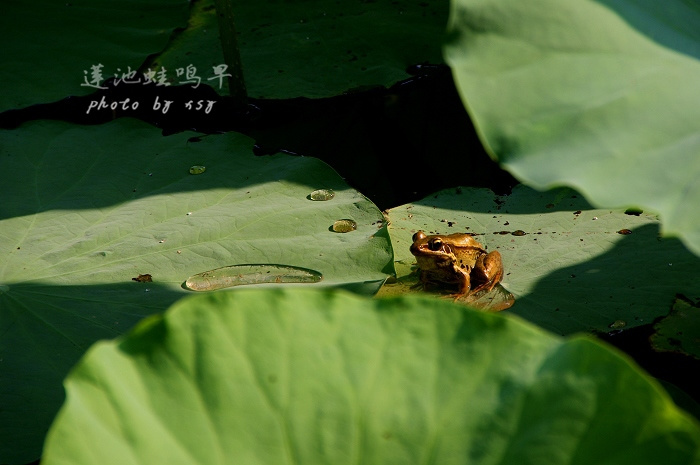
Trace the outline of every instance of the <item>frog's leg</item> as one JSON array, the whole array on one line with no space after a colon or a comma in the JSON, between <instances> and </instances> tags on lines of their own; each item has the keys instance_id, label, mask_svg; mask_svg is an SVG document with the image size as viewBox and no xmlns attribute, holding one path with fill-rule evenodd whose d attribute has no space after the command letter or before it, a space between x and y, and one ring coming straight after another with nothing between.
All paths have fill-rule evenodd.
<instances>
[{"instance_id":1,"label":"frog's leg","mask_svg":"<svg viewBox=\"0 0 700 465\"><path fill-rule=\"evenodd\" d=\"M471 284L471 271L470 267L466 266L463 269L455 264L454 268L455 276L457 277L458 291L455 295L455 297L459 297L467 294L470 292Z\"/></svg>"},{"instance_id":2,"label":"frog's leg","mask_svg":"<svg viewBox=\"0 0 700 465\"><path fill-rule=\"evenodd\" d=\"M474 268L472 271L472 277L478 284L472 291L472 293L485 289L486 291L490 291L502 280L503 274L503 267L500 253L498 251L494 251L487 254L481 255L477 260Z\"/></svg>"}]
</instances>

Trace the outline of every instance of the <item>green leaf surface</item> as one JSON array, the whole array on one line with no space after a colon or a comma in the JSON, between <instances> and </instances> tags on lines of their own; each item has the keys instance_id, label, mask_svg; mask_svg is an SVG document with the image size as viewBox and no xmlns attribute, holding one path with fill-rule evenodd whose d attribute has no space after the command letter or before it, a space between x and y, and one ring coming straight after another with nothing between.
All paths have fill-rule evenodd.
<instances>
[{"instance_id":1,"label":"green leaf surface","mask_svg":"<svg viewBox=\"0 0 700 465\"><path fill-rule=\"evenodd\" d=\"M593 209L577 192L567 189L540 192L518 185L510 196L497 196L487 189L460 188L443 191L417 202L389 210L390 230L399 276L409 274L416 259L409 252L412 236L418 229L430 234L445 234L466 232L478 234L475 238L490 250L499 250L502 256L505 272L502 285L516 297L515 305L509 310L543 327L562 334L584 331L609 331L610 325L619 320L624 321L626 329L650 323L657 317L666 315L676 294L681 293L700 299L697 276L700 260L674 239L658 238L659 224L653 215L643 213L638 216L626 214L622 211ZM525 232L523 236L511 235L516 229ZM618 234L622 229L630 229L631 235Z\"/></svg>"},{"instance_id":2,"label":"green leaf surface","mask_svg":"<svg viewBox=\"0 0 700 465\"><path fill-rule=\"evenodd\" d=\"M244 76L249 95L256 98L329 97L360 86L389 85L408 77L405 71L408 66L425 62L442 63L441 45L448 14L448 0L428 0L420 2L333 2L325 0L302 0L280 3L274 0L236 1L234 12ZM171 70L193 65L205 79L214 67L223 63L213 0L204 0L194 5L188 27L153 63Z\"/></svg>"},{"instance_id":3,"label":"green leaf surface","mask_svg":"<svg viewBox=\"0 0 700 465\"><path fill-rule=\"evenodd\" d=\"M1 131L0 171L6 175L0 193L0 321L0 413L0 463L26 463L38 457L41 440L62 399L60 381L85 349L97 339L119 335L145 315L165 310L175 300L191 292L181 287L189 276L231 264L272 264L298 266L322 273L323 281L313 286L340 286L372 295L387 275L382 271L391 266L392 251L380 211L368 200L347 186L333 170L317 159L283 156L253 157L251 139L234 133L203 137L200 142L188 141L191 133L162 137L157 130L137 121L119 120L103 126L79 127L53 122L30 123L15 131ZM329 231L334 220L352 217L358 224L357 230L343 235ZM307 195L318 187L332 188L337 195L330 201L311 201ZM207 167L201 175L189 175L192 164ZM133 282L141 274L151 274L152 282Z\"/></svg>"},{"instance_id":4,"label":"green leaf surface","mask_svg":"<svg viewBox=\"0 0 700 465\"><path fill-rule=\"evenodd\" d=\"M72 0L68 2L49 0L27 1L10 0L3 2L0 18L0 48L2 52L2 65L0 69L0 111L53 101L73 95L83 95L92 92L93 88L80 85L91 81L91 66L101 64L104 79L139 68L148 55L161 51L175 28L185 26L189 3L185 0Z\"/></svg>"},{"instance_id":5,"label":"green leaf surface","mask_svg":"<svg viewBox=\"0 0 700 465\"><path fill-rule=\"evenodd\" d=\"M697 98L700 92L700 8L697 2L674 0L666 2L642 1L583 0L572 2L545 0L516 4L502 0L454 0L449 25L451 40L445 50L463 99L484 142L504 166L522 181L541 189L564 184L577 188L595 205L605 207L638 207L659 212L664 235L678 235L695 254L700 254L700 215L696 214L700 198L700 136L697 129L700 113Z\"/></svg>"},{"instance_id":6,"label":"green leaf surface","mask_svg":"<svg viewBox=\"0 0 700 465\"><path fill-rule=\"evenodd\" d=\"M453 304L422 298L371 300L344 293L301 290L228 291L178 301L165 315L149 318L123 339L96 344L66 379L67 399L48 436L43 464L169 464L393 463L490 464L697 464L700 448L700 428L671 402L667 394L629 361L589 338L561 339L513 318L475 312Z\"/></svg>"}]
</instances>

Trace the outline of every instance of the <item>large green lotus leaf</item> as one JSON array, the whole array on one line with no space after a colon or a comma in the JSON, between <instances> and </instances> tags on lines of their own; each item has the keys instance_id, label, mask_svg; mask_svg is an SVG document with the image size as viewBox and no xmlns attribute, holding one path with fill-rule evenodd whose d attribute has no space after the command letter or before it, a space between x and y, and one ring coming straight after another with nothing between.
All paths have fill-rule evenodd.
<instances>
[{"instance_id":1,"label":"large green lotus leaf","mask_svg":"<svg viewBox=\"0 0 700 465\"><path fill-rule=\"evenodd\" d=\"M509 196L498 196L488 189L464 188L443 191L417 202L389 210L390 230L399 277L409 274L416 259L409 252L412 235L418 230L424 230L426 234L475 233L475 238L490 250L501 251L505 272L502 284L516 299L511 311L541 326L561 334L583 331L609 331L610 326L627 328L650 323L658 317L668 314L675 295L680 293L700 300L697 276L700 260L675 239L658 238L659 223L651 214L628 215L621 210L594 210L581 196L568 189L540 192L518 185ZM527 234L520 236L512 235L519 230Z\"/></svg>"},{"instance_id":2,"label":"large green lotus leaf","mask_svg":"<svg viewBox=\"0 0 700 465\"><path fill-rule=\"evenodd\" d=\"M543 188L565 184L575 187L594 204L603 207L635 206L659 212L664 235L678 235L695 254L700 254L700 215L696 214L700 198L700 135L698 131L700 82L700 6L695 2L673 0L666 2L618 0L583 0L575 1L543 0L515 3L504 0L455 0L452 4L450 27L452 39L445 50L462 96L484 142L508 170L532 187Z\"/></svg>"},{"instance_id":3,"label":"large green lotus leaf","mask_svg":"<svg viewBox=\"0 0 700 465\"><path fill-rule=\"evenodd\" d=\"M1 132L0 172L4 173L0 207L0 349L0 463L26 463L36 458L44 435L62 399L60 382L81 354L96 339L120 335L143 316L163 310L189 292L180 286L189 276L228 265L269 263L297 266L321 272L324 280L315 286L336 285L372 294L386 276L381 270L391 265L392 250L385 229L381 229L382 215L371 202L347 186L335 172L317 159L285 156L254 157L250 138L231 134L203 137L200 142L188 141L189 133L162 138L159 131L136 120L119 120L103 126L79 127L53 122L30 123L15 131ZM356 220L357 230L342 235L328 230L334 221L343 218ZM335 189L335 198L325 202L308 200L307 195L318 186ZM198 175L188 174L191 165L204 165L207 171ZM140 275L151 274L152 282L132 281Z\"/></svg>"},{"instance_id":4,"label":"large green lotus leaf","mask_svg":"<svg viewBox=\"0 0 700 465\"><path fill-rule=\"evenodd\" d=\"M442 63L441 45L448 16L448 0L428 0L421 2L338 2L326 0L300 0L280 3L274 0L234 1L234 12L244 75L249 94L253 97L277 98L334 96L352 88L370 85L389 85L408 77L405 70L410 65L427 62ZM194 5L188 29L178 36L152 65L172 70L193 64L204 82L213 76L212 67L224 63L213 0L204 0ZM219 81L209 81L215 88Z\"/></svg>"},{"instance_id":5,"label":"large green lotus leaf","mask_svg":"<svg viewBox=\"0 0 700 465\"><path fill-rule=\"evenodd\" d=\"M70 464L278 464L282 463L445 464L680 464L697 463L700 451L700 430L693 419L674 405L666 393L627 359L588 338L561 339L514 318L471 311L460 306L421 297L373 300L339 292L303 290L238 291L197 296L179 301L164 316L149 317L124 338L94 345L66 379L67 399L47 437L43 464Z\"/></svg>"},{"instance_id":6,"label":"large green lotus leaf","mask_svg":"<svg viewBox=\"0 0 700 465\"><path fill-rule=\"evenodd\" d=\"M0 69L0 111L53 101L72 95L87 94L95 89L81 86L86 78L89 83L92 77L91 66L101 64L104 79L139 68L149 54L157 53L166 45L173 30L187 23L188 2L184 0L75 0L67 1L47 0L27 1L11 0L3 2L0 18L0 47L3 59Z\"/></svg>"}]
</instances>

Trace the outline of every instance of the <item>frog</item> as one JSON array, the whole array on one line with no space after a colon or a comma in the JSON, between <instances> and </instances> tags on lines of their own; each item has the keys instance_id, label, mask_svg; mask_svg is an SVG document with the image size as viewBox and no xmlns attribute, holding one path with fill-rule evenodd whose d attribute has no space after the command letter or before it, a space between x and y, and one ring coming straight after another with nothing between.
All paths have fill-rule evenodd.
<instances>
[{"instance_id":1,"label":"frog","mask_svg":"<svg viewBox=\"0 0 700 465\"><path fill-rule=\"evenodd\" d=\"M501 256L498 251L487 252L482 244L467 233L457 233L446 235L427 235L420 230L413 235L410 251L416 258L420 273L420 279L425 288L428 283L439 284L457 285L456 298L481 291L489 292L502 280L504 271Z\"/></svg>"}]
</instances>

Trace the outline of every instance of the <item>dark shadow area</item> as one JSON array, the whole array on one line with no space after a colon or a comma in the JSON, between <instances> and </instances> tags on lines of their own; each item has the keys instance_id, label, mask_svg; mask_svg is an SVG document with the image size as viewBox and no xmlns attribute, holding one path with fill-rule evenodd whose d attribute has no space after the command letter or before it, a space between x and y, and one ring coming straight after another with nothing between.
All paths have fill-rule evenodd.
<instances>
[{"instance_id":1,"label":"dark shadow area","mask_svg":"<svg viewBox=\"0 0 700 465\"><path fill-rule=\"evenodd\" d=\"M631 234L625 235L609 251L579 264L559 269L539 279L531 293L516 299L515 305L509 311L535 324L564 336L583 331L589 331L625 351L653 375L677 385L700 403L700 392L694 379L700 365L698 361L680 354L656 353L649 347L648 338L652 323L670 312L677 294L682 294L695 303L700 302L700 290L697 286L697 270L700 266L700 258L690 253L678 239L660 239L658 225L650 225L634 229ZM532 241L532 235L517 239ZM525 243L517 247L527 247Z\"/></svg>"},{"instance_id":2,"label":"dark shadow area","mask_svg":"<svg viewBox=\"0 0 700 465\"><path fill-rule=\"evenodd\" d=\"M3 424L12 425L12 430L4 431L3 441L14 444L17 456L29 456L40 450L47 431L64 399L63 380L73 366L93 343L102 339L111 339L126 332L144 317L163 311L187 293L173 291L157 283L140 283L129 281L130 277L125 277L125 282L106 285L84 286L61 286L36 283L4 284L0 299L3 316L0 326L0 353L2 357L2 382L0 386L0 397L9 403L2 408Z\"/></svg>"},{"instance_id":3,"label":"dark shadow area","mask_svg":"<svg viewBox=\"0 0 700 465\"><path fill-rule=\"evenodd\" d=\"M620 240L608 251L578 264L558 269L540 278L530 293L516 300L512 312L556 333L566 335L583 330L596 331L607 331L611 324L618 320L625 321L627 329L651 323L656 317L668 315L676 293L681 293L695 300L700 300L700 291L697 287L697 270L700 266L700 258L689 252L679 240L670 238L659 238L659 225L648 225L633 229L631 234L618 236ZM537 239L537 234L516 238L515 247L524 247ZM585 230L580 236L582 249L588 239Z\"/></svg>"},{"instance_id":4,"label":"dark shadow area","mask_svg":"<svg viewBox=\"0 0 700 465\"><path fill-rule=\"evenodd\" d=\"M106 81L107 88L87 96L67 98L54 103L37 105L0 114L0 128L13 129L31 120L52 119L86 125L101 124L122 117L136 118L162 129L164 135L190 130L207 134L236 131L254 138L258 156L281 152L319 158L334 168L348 183L371 199L381 210L417 200L433 192L457 185L489 188L500 194L508 194L517 181L489 158L482 146L458 94L448 66L412 66L413 77L386 88L358 89L339 96L325 99L251 100L243 112L228 97L221 97L210 87L135 85ZM166 101L174 102L165 113L164 106ZM209 112L204 112L209 102L214 102ZM101 101L108 107L98 110ZM191 102L191 110L184 105Z\"/></svg>"},{"instance_id":5,"label":"dark shadow area","mask_svg":"<svg viewBox=\"0 0 700 465\"><path fill-rule=\"evenodd\" d=\"M218 135L202 137L196 142L185 133L164 138L152 133L150 128L142 123L118 120L106 124L97 135L86 134L73 124L57 125L45 129L41 147L25 152L10 148L10 142L0 149L0 164L9 172L19 173L5 183L5 201L0 207L0 220L56 210L75 211L131 204L131 214L160 215L164 205L154 206L134 202L175 193L191 193L223 188L242 189L235 194L241 202L250 201L257 195L267 198L268 190L263 186L282 181L289 185L308 185L308 193L320 187L336 190L344 189L346 185L330 168L310 157L255 157L252 153L252 141L243 136L225 137ZM192 176L187 170L194 165L207 165L206 173ZM169 206L182 209L183 218L189 207L183 202L169 201ZM50 151L61 154L60 159L51 159ZM29 145L26 140L16 142L19 148Z\"/></svg>"},{"instance_id":6,"label":"dark shadow area","mask_svg":"<svg viewBox=\"0 0 700 465\"><path fill-rule=\"evenodd\" d=\"M414 204L438 209L487 213L502 215L508 214L515 215L538 214L561 212L572 213L594 209L583 196L568 188L562 188L557 203L550 203L555 196L550 191L541 193L530 188L526 188L531 192L521 191L519 198L505 198L501 195L494 193L491 203L485 203L482 198L473 198L460 187L454 190L454 195L442 196L438 194L415 201ZM463 200L458 200L460 195L463 195ZM524 231L529 234L535 231Z\"/></svg>"},{"instance_id":7,"label":"dark shadow area","mask_svg":"<svg viewBox=\"0 0 700 465\"><path fill-rule=\"evenodd\" d=\"M652 323L627 330L613 330L609 332L602 332L596 334L600 339L616 347L631 356L637 364L657 379L670 383L690 397L693 402L689 402L680 395L675 394L671 386L664 385L674 399L675 403L693 415L700 420L700 412L698 408L700 401L700 387L697 381L697 373L700 373L700 361L690 356L681 353L659 352L653 349L649 339L655 332Z\"/></svg>"}]
</instances>

